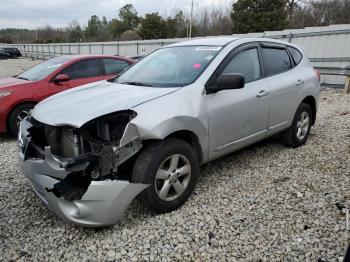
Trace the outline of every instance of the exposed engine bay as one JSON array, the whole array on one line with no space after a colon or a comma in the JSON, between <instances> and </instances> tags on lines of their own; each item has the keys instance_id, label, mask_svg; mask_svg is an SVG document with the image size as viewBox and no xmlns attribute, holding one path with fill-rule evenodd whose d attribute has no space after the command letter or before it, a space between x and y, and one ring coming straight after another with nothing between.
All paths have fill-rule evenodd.
<instances>
[{"instance_id":1,"label":"exposed engine bay","mask_svg":"<svg viewBox=\"0 0 350 262\"><path fill-rule=\"evenodd\" d=\"M53 193L58 197L70 201L81 199L89 187L92 181L115 180L119 179L124 180L128 179L119 172L120 166L133 156L141 149L142 145L140 139L135 139L121 146L121 142L127 126L132 119L136 116L136 112L129 110L125 110L98 118L87 123L80 128L74 128L67 126L51 126L36 121L32 116L29 120L31 126L28 130L28 142L22 150L24 153L24 160L29 159L45 159L45 148L50 147L52 158L59 164L60 168L64 168L67 174L60 182L56 183L53 188L47 188L46 190Z\"/></svg>"}]
</instances>

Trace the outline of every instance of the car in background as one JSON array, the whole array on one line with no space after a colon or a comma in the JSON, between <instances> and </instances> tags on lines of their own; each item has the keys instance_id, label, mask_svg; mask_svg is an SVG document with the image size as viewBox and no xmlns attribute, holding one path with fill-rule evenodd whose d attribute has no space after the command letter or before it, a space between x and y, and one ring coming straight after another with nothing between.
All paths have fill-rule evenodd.
<instances>
[{"instance_id":1,"label":"car in background","mask_svg":"<svg viewBox=\"0 0 350 262\"><path fill-rule=\"evenodd\" d=\"M0 60L2 60L7 59L11 57L10 54L9 54L6 52L5 51L3 48L0 48Z\"/></svg>"},{"instance_id":2,"label":"car in background","mask_svg":"<svg viewBox=\"0 0 350 262\"><path fill-rule=\"evenodd\" d=\"M27 116L31 109L40 101L52 95L71 88L90 83L115 77L126 68L133 64L134 60L122 57L108 56L102 56L72 55L58 57L48 60L29 69L16 76L4 78L0 78L0 133L8 132L13 135L17 134L19 124L22 119Z\"/></svg>"},{"instance_id":3,"label":"car in background","mask_svg":"<svg viewBox=\"0 0 350 262\"><path fill-rule=\"evenodd\" d=\"M0 51L4 52L10 55L11 58L15 58L22 57L22 55L18 48L2 47L4 48L0 48Z\"/></svg>"}]
</instances>

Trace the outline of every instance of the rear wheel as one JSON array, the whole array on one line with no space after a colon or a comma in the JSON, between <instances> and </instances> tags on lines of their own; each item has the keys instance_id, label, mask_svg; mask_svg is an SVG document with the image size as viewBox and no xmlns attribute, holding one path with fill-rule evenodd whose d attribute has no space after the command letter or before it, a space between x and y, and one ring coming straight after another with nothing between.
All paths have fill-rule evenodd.
<instances>
[{"instance_id":1,"label":"rear wheel","mask_svg":"<svg viewBox=\"0 0 350 262\"><path fill-rule=\"evenodd\" d=\"M179 139L172 138L162 141L153 143L147 146L140 154L137 158L134 167L132 175L132 183L139 183L150 184L150 186L138 196L138 200L146 207L154 211L162 213L173 211L182 205L187 200L194 189L199 172L199 166L198 159L192 147L187 143Z\"/></svg>"},{"instance_id":2,"label":"rear wheel","mask_svg":"<svg viewBox=\"0 0 350 262\"><path fill-rule=\"evenodd\" d=\"M8 130L11 135L16 137L18 133L18 129L21 121L26 117L28 116L30 111L34 108L35 105L30 103L28 103L20 105L13 109L14 110L10 113L8 121Z\"/></svg>"},{"instance_id":3,"label":"rear wheel","mask_svg":"<svg viewBox=\"0 0 350 262\"><path fill-rule=\"evenodd\" d=\"M311 129L312 121L312 112L311 108L308 104L302 103L297 110L297 111L294 117L293 122L290 128L285 131L282 135L282 141L283 141L285 145L295 148L300 146L304 144L307 140Z\"/></svg>"}]
</instances>

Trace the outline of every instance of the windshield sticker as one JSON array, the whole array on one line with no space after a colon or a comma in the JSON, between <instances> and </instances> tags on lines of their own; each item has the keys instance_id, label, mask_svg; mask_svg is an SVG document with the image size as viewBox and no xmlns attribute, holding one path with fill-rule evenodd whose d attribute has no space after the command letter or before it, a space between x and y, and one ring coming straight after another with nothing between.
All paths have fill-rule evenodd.
<instances>
[{"instance_id":1,"label":"windshield sticker","mask_svg":"<svg viewBox=\"0 0 350 262\"><path fill-rule=\"evenodd\" d=\"M198 47L194 50L197 52L198 51L218 51L222 48L220 47L216 47L212 46L214 47L208 46L204 46L202 47Z\"/></svg>"},{"instance_id":2,"label":"windshield sticker","mask_svg":"<svg viewBox=\"0 0 350 262\"><path fill-rule=\"evenodd\" d=\"M199 63L195 63L197 64L193 64L193 68L196 69L200 69L202 65Z\"/></svg>"}]
</instances>

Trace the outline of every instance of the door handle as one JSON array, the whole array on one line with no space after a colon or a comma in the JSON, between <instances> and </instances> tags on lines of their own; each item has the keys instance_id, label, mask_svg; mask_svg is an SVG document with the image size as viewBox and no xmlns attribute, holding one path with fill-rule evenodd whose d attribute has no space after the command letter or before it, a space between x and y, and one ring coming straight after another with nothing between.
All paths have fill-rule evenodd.
<instances>
[{"instance_id":1,"label":"door handle","mask_svg":"<svg viewBox=\"0 0 350 262\"><path fill-rule=\"evenodd\" d=\"M267 96L269 93L265 90L261 90L261 92L260 90L256 96L257 98L261 98Z\"/></svg>"},{"instance_id":2,"label":"door handle","mask_svg":"<svg viewBox=\"0 0 350 262\"><path fill-rule=\"evenodd\" d=\"M299 79L299 80L296 81L296 86L300 86L304 84L304 81Z\"/></svg>"}]
</instances>

